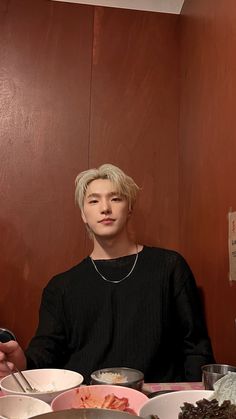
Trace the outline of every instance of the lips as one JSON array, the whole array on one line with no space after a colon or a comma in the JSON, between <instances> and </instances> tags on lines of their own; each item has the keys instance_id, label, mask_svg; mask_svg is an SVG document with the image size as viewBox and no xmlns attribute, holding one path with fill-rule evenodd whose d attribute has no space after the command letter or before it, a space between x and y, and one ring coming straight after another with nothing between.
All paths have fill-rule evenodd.
<instances>
[{"instance_id":1,"label":"lips","mask_svg":"<svg viewBox=\"0 0 236 419\"><path fill-rule=\"evenodd\" d=\"M100 219L99 223L104 224L109 224L115 221L115 219L109 218L105 218L101 220Z\"/></svg>"}]
</instances>

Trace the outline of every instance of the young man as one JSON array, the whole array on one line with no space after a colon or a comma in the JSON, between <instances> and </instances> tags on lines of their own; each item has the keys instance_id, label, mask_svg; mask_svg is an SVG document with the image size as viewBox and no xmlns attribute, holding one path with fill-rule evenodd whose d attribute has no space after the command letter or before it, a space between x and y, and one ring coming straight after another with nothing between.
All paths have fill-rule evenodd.
<instances>
[{"instance_id":1,"label":"young man","mask_svg":"<svg viewBox=\"0 0 236 419\"><path fill-rule=\"evenodd\" d=\"M177 252L137 244L129 236L127 226L135 203L138 187L133 180L118 168L107 163L96 169L92 169L81 173L77 176L75 196L81 211L82 218L93 241L93 252L80 263L68 271L54 277L43 290L38 329L25 354L16 341L0 344L0 375L8 374L3 361L7 360L11 368L38 368L54 367L76 370L85 377L85 382L89 382L91 372L100 368L116 366L126 366L143 371L147 382L195 381L201 380L201 366L214 361L202 311L197 288L191 271L184 259Z\"/></svg>"}]
</instances>

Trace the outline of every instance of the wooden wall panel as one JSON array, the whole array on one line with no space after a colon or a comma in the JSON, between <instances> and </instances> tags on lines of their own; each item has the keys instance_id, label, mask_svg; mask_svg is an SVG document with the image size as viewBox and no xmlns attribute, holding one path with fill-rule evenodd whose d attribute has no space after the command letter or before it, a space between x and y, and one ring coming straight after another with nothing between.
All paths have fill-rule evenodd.
<instances>
[{"instance_id":1,"label":"wooden wall panel","mask_svg":"<svg viewBox=\"0 0 236 419\"><path fill-rule=\"evenodd\" d=\"M138 239L142 242L166 247L177 248L178 244L178 124L179 77L178 56L179 58L178 16L165 14L95 7L92 89L91 100L91 133L89 161L92 166L107 162L117 164L134 177L142 189L140 199L135 212L134 220Z\"/></svg>"},{"instance_id":2,"label":"wooden wall panel","mask_svg":"<svg viewBox=\"0 0 236 419\"><path fill-rule=\"evenodd\" d=\"M185 2L181 17L181 76L180 149L180 235L181 248L192 266L198 282L203 290L207 319L217 361L236 365L236 337L235 318L236 284L230 284L228 278L229 265L228 260L227 214L230 208L236 211L236 198L234 181L235 175L236 135L236 121L235 117L236 97L236 58L235 54L236 42L236 12L234 0L228 0L215 2L208 0L189 0Z\"/></svg>"},{"instance_id":3,"label":"wooden wall panel","mask_svg":"<svg viewBox=\"0 0 236 419\"><path fill-rule=\"evenodd\" d=\"M79 171L107 162L117 164L133 176L143 189L134 219L138 232L137 236L141 242L174 248L178 247L178 125L179 70L178 63L179 46L178 31L178 16L171 15L87 6L43 0L0 0L0 82L1 86L0 191L0 231L2 247L0 254L0 277L1 281L0 312L0 324L13 330L24 347L35 329L41 290L51 276L70 267L86 254L90 246L79 212L74 205L74 178Z\"/></svg>"},{"instance_id":4,"label":"wooden wall panel","mask_svg":"<svg viewBox=\"0 0 236 419\"><path fill-rule=\"evenodd\" d=\"M84 254L85 233L80 219L80 215L74 204L74 181L76 174L87 166L88 158L89 126L89 108L93 23L93 7L73 5L40 0L17 0L7 1L1 0L0 15L0 83L1 87L0 179L0 235L1 239L0 268L1 291L0 296L0 324L14 331L21 342L24 345L32 334L36 324L39 301L43 287L52 275L73 265Z\"/></svg>"}]
</instances>

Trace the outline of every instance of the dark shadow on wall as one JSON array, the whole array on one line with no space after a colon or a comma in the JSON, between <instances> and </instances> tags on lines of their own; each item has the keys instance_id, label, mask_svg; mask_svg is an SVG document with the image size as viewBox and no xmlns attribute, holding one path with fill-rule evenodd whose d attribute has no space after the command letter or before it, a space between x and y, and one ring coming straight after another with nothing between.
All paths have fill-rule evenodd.
<instances>
[{"instance_id":1,"label":"dark shadow on wall","mask_svg":"<svg viewBox=\"0 0 236 419\"><path fill-rule=\"evenodd\" d=\"M204 319L206 323L207 326L206 308L204 292L202 287L198 287L199 296L200 300L201 307L203 312ZM211 340L211 336L209 334L210 340ZM208 330L208 335L209 333L209 332ZM215 354L214 357L215 359Z\"/></svg>"},{"instance_id":2,"label":"dark shadow on wall","mask_svg":"<svg viewBox=\"0 0 236 419\"><path fill-rule=\"evenodd\" d=\"M206 318L206 313L205 304L205 300L204 293L202 287L199 287L198 285L198 290L200 301L201 306L203 311L204 317L205 320Z\"/></svg>"},{"instance_id":3,"label":"dark shadow on wall","mask_svg":"<svg viewBox=\"0 0 236 419\"><path fill-rule=\"evenodd\" d=\"M29 271L30 251L23 239L19 234L15 227L7 220L0 218L0 235L1 241L0 264L0 278L1 282L0 303L0 326L9 329L15 334L17 339L23 347L27 344L29 337L27 333L27 329L31 329L30 316L31 301L33 294L33 285L29 277Z\"/></svg>"}]
</instances>

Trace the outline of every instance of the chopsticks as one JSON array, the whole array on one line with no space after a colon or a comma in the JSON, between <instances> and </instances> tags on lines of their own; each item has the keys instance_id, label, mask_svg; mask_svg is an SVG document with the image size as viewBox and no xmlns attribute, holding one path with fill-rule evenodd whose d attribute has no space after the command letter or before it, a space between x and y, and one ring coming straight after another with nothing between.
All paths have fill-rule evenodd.
<instances>
[{"instance_id":1,"label":"chopsticks","mask_svg":"<svg viewBox=\"0 0 236 419\"><path fill-rule=\"evenodd\" d=\"M20 381L16 375L10 368L7 363L6 361L5 364L6 365L9 372L12 376L16 382L23 392L27 393L28 392L33 392L37 391L37 390L33 388L23 373L15 367L16 370L26 385L26 387L23 386Z\"/></svg>"},{"instance_id":2,"label":"chopsticks","mask_svg":"<svg viewBox=\"0 0 236 419\"><path fill-rule=\"evenodd\" d=\"M34 388L32 386L28 380L22 372L23 371L18 370L15 366L15 368L25 383L27 387L25 388L25 392L29 391L31 392L35 392L38 391Z\"/></svg>"}]
</instances>

